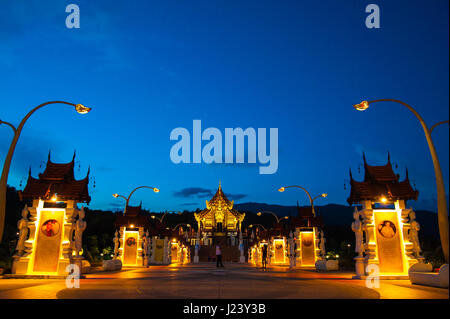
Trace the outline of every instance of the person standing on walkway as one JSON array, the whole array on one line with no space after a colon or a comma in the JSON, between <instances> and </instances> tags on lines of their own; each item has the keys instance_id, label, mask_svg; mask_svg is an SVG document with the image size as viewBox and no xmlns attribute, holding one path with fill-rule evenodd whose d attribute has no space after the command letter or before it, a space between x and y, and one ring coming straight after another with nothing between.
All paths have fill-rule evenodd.
<instances>
[{"instance_id":1,"label":"person standing on walkway","mask_svg":"<svg viewBox=\"0 0 450 319\"><path fill-rule=\"evenodd\" d=\"M262 250L262 269L265 270L267 269L267 255L268 249L267 245L263 245Z\"/></svg>"},{"instance_id":2,"label":"person standing on walkway","mask_svg":"<svg viewBox=\"0 0 450 319\"><path fill-rule=\"evenodd\" d=\"M216 246L216 267L224 267L223 263L222 262L222 253L220 243L217 243Z\"/></svg>"}]
</instances>

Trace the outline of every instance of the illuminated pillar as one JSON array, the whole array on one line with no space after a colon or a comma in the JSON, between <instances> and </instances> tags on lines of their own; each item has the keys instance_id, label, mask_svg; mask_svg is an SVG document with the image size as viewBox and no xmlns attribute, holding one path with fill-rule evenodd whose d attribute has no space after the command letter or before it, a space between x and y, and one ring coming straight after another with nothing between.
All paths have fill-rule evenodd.
<instances>
[{"instance_id":1,"label":"illuminated pillar","mask_svg":"<svg viewBox=\"0 0 450 319\"><path fill-rule=\"evenodd\" d=\"M13 260L12 273L16 275L38 275L53 276L68 275L66 268L70 264L76 263L80 266L83 266L81 262L84 258L75 254L75 244L74 237L77 236L81 237L81 234L74 234L80 210L77 209L75 201L71 200L58 202L58 205L50 205L45 203L54 203L49 201L43 201L39 199L34 199L33 206L27 209L30 216L26 225L29 231L28 239L25 240L23 251L13 256ZM84 270L80 267L80 271Z\"/></svg>"},{"instance_id":2,"label":"illuminated pillar","mask_svg":"<svg viewBox=\"0 0 450 319\"><path fill-rule=\"evenodd\" d=\"M417 262L423 261L423 257L420 254L420 247L418 243L417 231L420 227L415 219L415 212L411 209L406 209L404 200L398 200L393 203L395 208L372 208L372 201L365 201L361 203L363 207L361 211L355 209L354 216L355 221L352 225L356 240L355 249L358 255L355 259L355 270L356 274L355 278L362 278L367 275L366 267L369 265L377 265L381 276L388 278L393 278L404 277L408 275L408 269Z\"/></svg>"}]
</instances>

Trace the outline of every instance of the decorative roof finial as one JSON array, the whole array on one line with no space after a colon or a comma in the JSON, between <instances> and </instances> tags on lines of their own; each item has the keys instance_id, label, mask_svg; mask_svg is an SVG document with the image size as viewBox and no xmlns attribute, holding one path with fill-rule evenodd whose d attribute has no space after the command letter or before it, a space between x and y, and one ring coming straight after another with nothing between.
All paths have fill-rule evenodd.
<instances>
[{"instance_id":1,"label":"decorative roof finial","mask_svg":"<svg viewBox=\"0 0 450 319\"><path fill-rule=\"evenodd\" d=\"M29 167L29 176L31 176L31 164Z\"/></svg>"},{"instance_id":2,"label":"decorative roof finial","mask_svg":"<svg viewBox=\"0 0 450 319\"><path fill-rule=\"evenodd\" d=\"M350 181L351 180L353 180L351 168L349 168Z\"/></svg>"},{"instance_id":3,"label":"decorative roof finial","mask_svg":"<svg viewBox=\"0 0 450 319\"><path fill-rule=\"evenodd\" d=\"M75 160L76 154L76 148L74 151L72 162L76 161Z\"/></svg>"},{"instance_id":4,"label":"decorative roof finial","mask_svg":"<svg viewBox=\"0 0 450 319\"><path fill-rule=\"evenodd\" d=\"M388 164L390 164L390 153L388 150Z\"/></svg>"},{"instance_id":5,"label":"decorative roof finial","mask_svg":"<svg viewBox=\"0 0 450 319\"><path fill-rule=\"evenodd\" d=\"M48 162L50 162L51 155L51 151L49 148L48 157Z\"/></svg>"},{"instance_id":6,"label":"decorative roof finial","mask_svg":"<svg viewBox=\"0 0 450 319\"><path fill-rule=\"evenodd\" d=\"M221 189L221 180L219 180L219 189Z\"/></svg>"},{"instance_id":7,"label":"decorative roof finial","mask_svg":"<svg viewBox=\"0 0 450 319\"><path fill-rule=\"evenodd\" d=\"M364 165L367 165L366 157L365 156L365 152L363 152L363 157Z\"/></svg>"}]
</instances>

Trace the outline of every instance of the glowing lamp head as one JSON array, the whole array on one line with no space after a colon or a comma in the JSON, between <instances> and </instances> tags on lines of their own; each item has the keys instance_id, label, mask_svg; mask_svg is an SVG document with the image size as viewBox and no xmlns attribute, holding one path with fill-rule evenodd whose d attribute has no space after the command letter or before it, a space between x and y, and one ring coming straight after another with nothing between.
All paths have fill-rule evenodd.
<instances>
[{"instance_id":1,"label":"glowing lamp head","mask_svg":"<svg viewBox=\"0 0 450 319\"><path fill-rule=\"evenodd\" d=\"M382 203L386 203L388 201L386 197L384 195L382 198L381 196L381 201Z\"/></svg>"},{"instance_id":2,"label":"glowing lamp head","mask_svg":"<svg viewBox=\"0 0 450 319\"><path fill-rule=\"evenodd\" d=\"M367 109L369 106L369 105L368 101L362 101L361 103L357 104L354 105L354 108L359 111L363 111Z\"/></svg>"},{"instance_id":3,"label":"glowing lamp head","mask_svg":"<svg viewBox=\"0 0 450 319\"><path fill-rule=\"evenodd\" d=\"M252 228L253 226L253 224L249 225L249 228Z\"/></svg>"},{"instance_id":4,"label":"glowing lamp head","mask_svg":"<svg viewBox=\"0 0 450 319\"><path fill-rule=\"evenodd\" d=\"M262 214L263 213L259 212L258 211L257 216L261 216Z\"/></svg>"},{"instance_id":5,"label":"glowing lamp head","mask_svg":"<svg viewBox=\"0 0 450 319\"><path fill-rule=\"evenodd\" d=\"M280 192L284 192L285 191L285 187L282 187L277 190Z\"/></svg>"},{"instance_id":6,"label":"glowing lamp head","mask_svg":"<svg viewBox=\"0 0 450 319\"><path fill-rule=\"evenodd\" d=\"M187 224L187 227L191 227L191 225L189 224Z\"/></svg>"},{"instance_id":7,"label":"glowing lamp head","mask_svg":"<svg viewBox=\"0 0 450 319\"><path fill-rule=\"evenodd\" d=\"M286 216L282 218L287 219L290 217Z\"/></svg>"},{"instance_id":8,"label":"glowing lamp head","mask_svg":"<svg viewBox=\"0 0 450 319\"><path fill-rule=\"evenodd\" d=\"M134 228L134 224L130 224L130 228Z\"/></svg>"},{"instance_id":9,"label":"glowing lamp head","mask_svg":"<svg viewBox=\"0 0 450 319\"><path fill-rule=\"evenodd\" d=\"M157 188L153 188L153 190L155 193L159 193L161 191Z\"/></svg>"},{"instance_id":10,"label":"glowing lamp head","mask_svg":"<svg viewBox=\"0 0 450 319\"><path fill-rule=\"evenodd\" d=\"M151 218L154 219L156 218L155 215L151 215Z\"/></svg>"},{"instance_id":11,"label":"glowing lamp head","mask_svg":"<svg viewBox=\"0 0 450 319\"><path fill-rule=\"evenodd\" d=\"M325 198L329 195L326 193L324 193L320 195L324 198Z\"/></svg>"},{"instance_id":12,"label":"glowing lamp head","mask_svg":"<svg viewBox=\"0 0 450 319\"><path fill-rule=\"evenodd\" d=\"M116 198L120 197L119 196L119 194L113 194L112 196Z\"/></svg>"},{"instance_id":13,"label":"glowing lamp head","mask_svg":"<svg viewBox=\"0 0 450 319\"><path fill-rule=\"evenodd\" d=\"M86 114L90 112L91 110L92 109L81 104L76 104L75 106L75 110L80 114Z\"/></svg>"},{"instance_id":14,"label":"glowing lamp head","mask_svg":"<svg viewBox=\"0 0 450 319\"><path fill-rule=\"evenodd\" d=\"M56 202L57 200L57 194L56 193L52 196L51 201Z\"/></svg>"}]
</instances>

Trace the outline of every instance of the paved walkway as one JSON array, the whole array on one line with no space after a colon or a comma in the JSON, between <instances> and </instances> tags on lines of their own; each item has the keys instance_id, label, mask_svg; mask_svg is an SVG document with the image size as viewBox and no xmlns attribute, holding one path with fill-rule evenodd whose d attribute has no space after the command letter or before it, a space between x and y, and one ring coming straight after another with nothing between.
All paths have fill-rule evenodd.
<instances>
[{"instance_id":1,"label":"paved walkway","mask_svg":"<svg viewBox=\"0 0 450 319\"><path fill-rule=\"evenodd\" d=\"M120 272L97 272L86 275L86 279L80 279L80 288L66 288L65 280L57 279L0 279L0 298L15 299L27 298L38 299L71 298L93 299L100 298L134 299L143 298L190 298L271 299L275 298L330 299L371 299L386 298L449 299L448 289L435 288L412 285L408 280L381 280L379 289L370 289L365 286L365 281L351 279L353 273L347 272L338 272L318 273L313 270L298 270L290 271L285 267L271 267L265 272L250 265L234 264L226 264L224 269L216 269L214 263L203 263L191 265L152 266L148 268L127 268Z\"/></svg>"}]
</instances>

